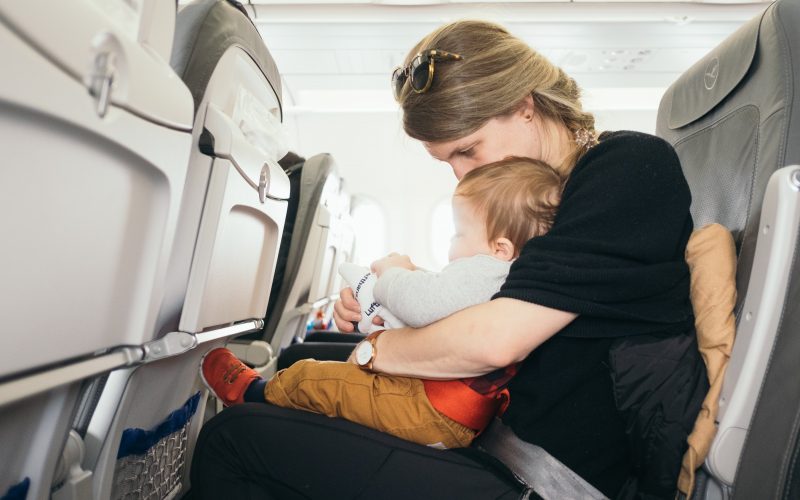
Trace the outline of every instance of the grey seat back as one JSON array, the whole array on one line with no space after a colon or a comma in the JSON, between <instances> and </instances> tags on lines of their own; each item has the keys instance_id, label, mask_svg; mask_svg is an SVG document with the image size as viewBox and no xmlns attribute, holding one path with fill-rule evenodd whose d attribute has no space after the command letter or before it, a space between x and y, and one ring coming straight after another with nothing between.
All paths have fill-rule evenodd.
<instances>
[{"instance_id":1,"label":"grey seat back","mask_svg":"<svg viewBox=\"0 0 800 500\"><path fill-rule=\"evenodd\" d=\"M201 355L236 335L262 327L289 199L289 181L277 161L285 153L281 128L282 110L279 73L255 26L235 1L201 0L188 4L178 13L172 65L193 95L195 114L178 231L167 271L167 281L155 328L150 333L145 364L129 370L114 371L109 377L87 430L87 462L94 471L94 492L97 498L140 498L155 492L157 498L173 497L187 489L191 452L203 421L207 394L197 374Z\"/></svg>"},{"instance_id":2,"label":"grey seat back","mask_svg":"<svg viewBox=\"0 0 800 500\"><path fill-rule=\"evenodd\" d=\"M777 427L758 434L754 423L769 410L764 396L776 390L785 410L797 411L800 391L789 391L787 386L771 386L769 374L777 369L776 356L784 355L776 347L782 336L790 335L792 318L797 316L798 302L790 300L797 286L796 262L799 203L796 195L800 184L800 169L790 166L800 163L800 105L795 95L798 79L800 4L797 0L779 0L737 31L684 74L665 93L658 112L657 134L669 141L677 151L692 192L692 213L696 228L717 221L732 230L738 251L737 292L737 337L720 398L720 426L706 464L721 489L735 485L737 492L746 486L739 480L751 473L742 465L764 437L779 432Z\"/></svg>"},{"instance_id":3,"label":"grey seat back","mask_svg":"<svg viewBox=\"0 0 800 500\"><path fill-rule=\"evenodd\" d=\"M82 439L69 428L80 405L81 386L100 374L139 362L144 354L139 346L151 338L171 247L174 240L191 145L192 113L191 95L166 62L171 51L176 7L174 0L148 0L132 3L116 0L98 3L69 0L58 2L3 2L0 7L0 63L5 69L0 87L0 129L5 163L0 171L0 226L5 234L0 254L0 317L3 321L0 366L0 497L15 484L21 499L63 498L67 491L79 498L92 498L90 472L81 470Z\"/></svg>"}]
</instances>

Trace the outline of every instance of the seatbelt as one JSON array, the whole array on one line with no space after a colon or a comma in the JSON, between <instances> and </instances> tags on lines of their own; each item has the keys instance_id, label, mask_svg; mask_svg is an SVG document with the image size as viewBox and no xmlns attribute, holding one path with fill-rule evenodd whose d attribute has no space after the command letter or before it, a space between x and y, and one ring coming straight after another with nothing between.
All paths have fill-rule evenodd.
<instances>
[{"instance_id":1,"label":"seatbelt","mask_svg":"<svg viewBox=\"0 0 800 500\"><path fill-rule=\"evenodd\" d=\"M546 500L553 499L595 500L608 499L603 494L539 446L524 441L517 437L511 429L503 424L499 419L495 419L489 427L474 441L472 445L498 459L526 486Z\"/></svg>"}]
</instances>

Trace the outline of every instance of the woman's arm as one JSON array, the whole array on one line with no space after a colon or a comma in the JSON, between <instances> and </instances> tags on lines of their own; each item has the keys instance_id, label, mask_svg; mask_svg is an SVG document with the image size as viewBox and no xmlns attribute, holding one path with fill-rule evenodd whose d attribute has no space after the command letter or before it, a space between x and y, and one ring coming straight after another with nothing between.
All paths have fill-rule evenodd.
<instances>
[{"instance_id":1,"label":"woman's arm","mask_svg":"<svg viewBox=\"0 0 800 500\"><path fill-rule=\"evenodd\" d=\"M375 371L396 375L434 379L450 379L478 376L523 360L537 347L571 322L577 315L514 299L500 298L461 311L421 329L406 328L386 331L378 337L376 345L376 356L373 366Z\"/></svg>"}]
</instances>

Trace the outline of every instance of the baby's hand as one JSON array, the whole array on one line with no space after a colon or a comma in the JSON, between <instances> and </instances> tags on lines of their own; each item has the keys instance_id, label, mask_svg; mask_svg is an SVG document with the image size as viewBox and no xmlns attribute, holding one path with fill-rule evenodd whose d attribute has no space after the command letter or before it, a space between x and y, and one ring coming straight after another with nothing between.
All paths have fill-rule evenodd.
<instances>
[{"instance_id":1,"label":"baby's hand","mask_svg":"<svg viewBox=\"0 0 800 500\"><path fill-rule=\"evenodd\" d=\"M392 267L401 267L412 271L418 268L412 263L407 255L402 255L395 253L390 253L388 256L376 261L371 264L371 271L379 277L380 277L383 272Z\"/></svg>"}]
</instances>

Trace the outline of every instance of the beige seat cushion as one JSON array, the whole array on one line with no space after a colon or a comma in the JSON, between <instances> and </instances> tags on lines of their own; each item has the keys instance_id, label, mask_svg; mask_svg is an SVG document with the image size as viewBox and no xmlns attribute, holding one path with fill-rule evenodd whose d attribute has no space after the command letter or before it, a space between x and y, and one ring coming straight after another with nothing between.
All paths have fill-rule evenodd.
<instances>
[{"instance_id":1,"label":"beige seat cushion","mask_svg":"<svg viewBox=\"0 0 800 500\"><path fill-rule=\"evenodd\" d=\"M688 438L689 447L683 458L678 484L679 491L689 495L694 486L695 472L704 462L717 429L716 421L719 407L718 403L725 371L731 354L735 332L734 310L736 299L736 252L732 236L726 228L718 224L711 224L693 232L687 245L686 258L691 274L691 299L695 316L695 323L699 349L706 364L710 387L692 431Z\"/></svg>"}]
</instances>

